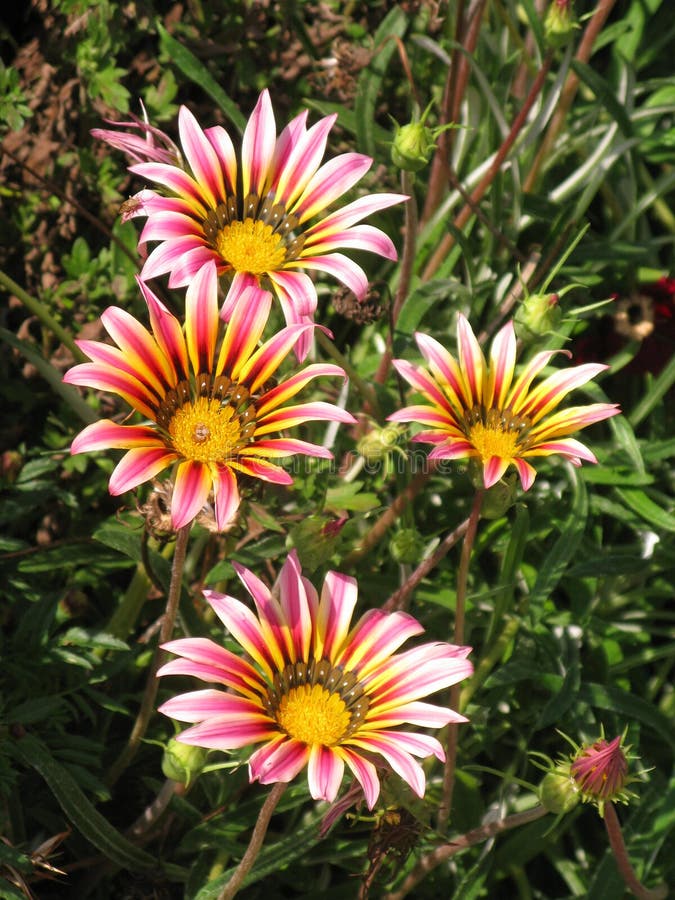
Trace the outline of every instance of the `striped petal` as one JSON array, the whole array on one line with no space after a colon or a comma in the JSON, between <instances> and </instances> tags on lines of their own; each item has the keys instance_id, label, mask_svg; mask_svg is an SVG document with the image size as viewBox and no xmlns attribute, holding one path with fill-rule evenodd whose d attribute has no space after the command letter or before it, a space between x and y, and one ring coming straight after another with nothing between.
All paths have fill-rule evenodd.
<instances>
[{"instance_id":1,"label":"striped petal","mask_svg":"<svg viewBox=\"0 0 675 900\"><path fill-rule=\"evenodd\" d=\"M188 164L194 176L202 191L204 198L213 209L225 199L226 193L220 162L212 145L205 135L194 116L186 107L182 106L179 111L179 131L182 149Z\"/></svg>"},{"instance_id":2,"label":"striped petal","mask_svg":"<svg viewBox=\"0 0 675 900\"><path fill-rule=\"evenodd\" d=\"M302 194L294 211L298 217L301 224L326 208L336 199L341 196L360 180L372 165L372 158L356 153L345 153L327 162L314 174Z\"/></svg>"},{"instance_id":3,"label":"striped petal","mask_svg":"<svg viewBox=\"0 0 675 900\"><path fill-rule=\"evenodd\" d=\"M86 427L73 441L71 445L71 454L100 450L117 449L147 448L152 447L167 450L164 442L153 427L141 425L121 425L108 419L95 422Z\"/></svg>"},{"instance_id":4,"label":"striped petal","mask_svg":"<svg viewBox=\"0 0 675 900\"><path fill-rule=\"evenodd\" d=\"M480 346L468 321L463 315L459 314L457 331L459 356L459 366L467 382L472 403L476 402L480 403L483 399L483 387L486 370L485 360Z\"/></svg>"},{"instance_id":5,"label":"striped petal","mask_svg":"<svg viewBox=\"0 0 675 900\"><path fill-rule=\"evenodd\" d=\"M234 520L240 504L240 499L236 476L227 465L219 466L212 464L210 470L213 487L216 524L219 531L223 530Z\"/></svg>"},{"instance_id":6,"label":"striped petal","mask_svg":"<svg viewBox=\"0 0 675 900\"><path fill-rule=\"evenodd\" d=\"M304 256L301 252L299 260L287 264L287 268L294 268L301 267L325 272L343 283L361 300L365 297L368 287L368 280L362 268L343 254L334 253L323 256Z\"/></svg>"},{"instance_id":7,"label":"striped petal","mask_svg":"<svg viewBox=\"0 0 675 900\"><path fill-rule=\"evenodd\" d=\"M262 197L266 180L273 158L276 139L276 126L269 93L266 89L261 93L255 108L248 121L242 141L242 193L245 198L250 192Z\"/></svg>"},{"instance_id":8,"label":"striped petal","mask_svg":"<svg viewBox=\"0 0 675 900\"><path fill-rule=\"evenodd\" d=\"M189 358L195 374L212 371L219 324L218 303L217 298L218 284L216 268L213 263L209 263L200 269L188 287L186 294L185 334Z\"/></svg>"},{"instance_id":9,"label":"striped petal","mask_svg":"<svg viewBox=\"0 0 675 900\"><path fill-rule=\"evenodd\" d=\"M488 389L484 401L486 406L494 406L503 408L513 378L517 351L516 339L513 324L510 320L496 335L492 344L490 354L490 369Z\"/></svg>"},{"instance_id":10,"label":"striped petal","mask_svg":"<svg viewBox=\"0 0 675 900\"><path fill-rule=\"evenodd\" d=\"M136 448L128 451L113 471L109 483L109 490L112 495L118 495L124 493L153 478L177 459L177 454L164 448Z\"/></svg>"},{"instance_id":11,"label":"striped petal","mask_svg":"<svg viewBox=\"0 0 675 900\"><path fill-rule=\"evenodd\" d=\"M357 584L355 578L330 571L325 578L318 607L315 627L313 652L316 659L324 657L333 661L337 659L347 638L350 624L357 601Z\"/></svg>"},{"instance_id":12,"label":"striped petal","mask_svg":"<svg viewBox=\"0 0 675 900\"><path fill-rule=\"evenodd\" d=\"M364 795L368 809L372 809L377 801L380 791L380 783L377 774L377 769L370 761L356 753L348 747L338 747L333 748L334 752L343 758L363 789Z\"/></svg>"},{"instance_id":13,"label":"striped petal","mask_svg":"<svg viewBox=\"0 0 675 900\"><path fill-rule=\"evenodd\" d=\"M229 327L225 331L216 367L216 374L220 374L224 371L228 372L234 380L239 379L242 366L248 362L260 339L270 314L272 295L267 291L262 290L257 285L244 287L235 304L230 307Z\"/></svg>"},{"instance_id":14,"label":"striped petal","mask_svg":"<svg viewBox=\"0 0 675 900\"><path fill-rule=\"evenodd\" d=\"M234 711L229 714L211 718L179 734L176 738L180 743L218 750L231 750L268 740L276 735L277 729L263 713L247 712L245 716Z\"/></svg>"},{"instance_id":15,"label":"striped petal","mask_svg":"<svg viewBox=\"0 0 675 900\"><path fill-rule=\"evenodd\" d=\"M171 503L171 513L174 526L177 530L192 522L205 505L212 488L212 477L211 472L207 464L193 460L185 460L178 465L175 480Z\"/></svg>"},{"instance_id":16,"label":"striped petal","mask_svg":"<svg viewBox=\"0 0 675 900\"><path fill-rule=\"evenodd\" d=\"M269 784L279 782L288 784L306 766L309 760L310 750L304 743L290 739L285 734L254 753L249 761L249 769L251 782L256 780L263 784Z\"/></svg>"},{"instance_id":17,"label":"striped petal","mask_svg":"<svg viewBox=\"0 0 675 900\"><path fill-rule=\"evenodd\" d=\"M311 748L308 763L308 782L311 796L315 799L321 799L331 802L335 799L341 784L344 772L344 760L330 748L316 745Z\"/></svg>"}]
</instances>

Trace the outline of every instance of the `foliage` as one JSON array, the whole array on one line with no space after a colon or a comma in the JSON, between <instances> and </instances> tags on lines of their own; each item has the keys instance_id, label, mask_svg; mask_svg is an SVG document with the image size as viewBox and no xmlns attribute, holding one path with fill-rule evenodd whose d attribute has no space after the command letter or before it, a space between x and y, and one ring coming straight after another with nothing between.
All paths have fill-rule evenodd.
<instances>
[{"instance_id":1,"label":"foliage","mask_svg":"<svg viewBox=\"0 0 675 900\"><path fill-rule=\"evenodd\" d=\"M474 23L455 31L465 4L361 2L103 3L84 0L34 1L0 35L7 64L0 67L3 167L0 282L9 301L2 310L0 522L0 656L0 898L216 898L241 857L268 789L247 782L248 749L210 754L186 787L163 776L163 752L175 733L171 720L154 715L137 753L120 771L116 768L141 704L171 577L173 534L146 528L147 489L113 499L106 488L117 452L70 456L67 448L85 422L119 412L109 395L80 394L60 383L74 350L55 336L53 322L73 337L104 339L99 316L111 303L145 316L134 276L140 268L136 224L118 222L119 204L141 187L120 154L90 140L89 129L142 111L175 138L177 105L187 103L203 125L225 124L236 143L261 88L270 87L279 126L302 109L338 116L328 155L352 149L375 157L364 191L399 191L402 177L389 157L396 127L426 117L437 147L429 165L401 182L420 212L416 226L397 205L376 218L401 250L407 226L416 232L409 270L370 254L359 256L386 315L364 323L342 314L334 284L319 277L317 321L328 327L351 374L347 406L360 420L354 428L306 425L303 438L332 446L336 461L289 461L294 489L249 484L235 528L217 535L203 521L192 528L180 594L179 625L184 634L224 638L200 594L206 586L244 598L231 562L242 563L270 583L292 546L315 585L329 567L358 577L361 611L384 603L471 513L475 491L467 464L445 462L432 471L420 446L394 429L373 452L373 431L408 400L386 360L419 359L412 333L423 330L452 349L458 311L488 335L536 295L557 294L561 316L551 328L517 330L527 352L565 348L575 364L597 360L611 366L576 402L618 401L624 414L584 432L600 463L577 468L538 459L538 478L527 493L514 486L480 520L469 569L465 640L472 645L475 676L463 686L458 764L449 832L437 831L443 766L427 763L428 789L422 802L392 774L374 812L352 807L323 837L319 829L328 807L312 801L301 777L285 791L243 896L341 898L397 894L421 857L453 838L537 805L535 752L556 758L567 749L558 729L582 743L623 733L639 758L638 801L621 812L629 854L643 884L673 883L673 564L673 275L675 99L669 53L675 25L664 0L624 0L598 27L591 56L578 57L582 37L596 20L596 3L579 2L570 46L550 49L533 1L479 4ZM455 854L417 883L411 897L619 897L624 889L597 810L579 807L560 819L542 818ZM452 640L461 547L459 540L411 593L408 610L423 623L427 640ZM447 79L457 127L439 133ZM181 310L182 293L156 286L173 311ZM417 496L386 519L411 483ZM179 690L164 679L159 702ZM331 351L317 341L317 359Z\"/></svg>"}]
</instances>

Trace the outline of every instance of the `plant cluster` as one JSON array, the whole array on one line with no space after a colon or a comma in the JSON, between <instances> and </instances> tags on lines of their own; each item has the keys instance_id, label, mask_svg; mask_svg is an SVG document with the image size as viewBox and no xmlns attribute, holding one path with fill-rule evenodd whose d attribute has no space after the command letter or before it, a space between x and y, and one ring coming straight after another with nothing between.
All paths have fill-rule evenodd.
<instances>
[{"instance_id":1,"label":"plant cluster","mask_svg":"<svg viewBox=\"0 0 675 900\"><path fill-rule=\"evenodd\" d=\"M4 290L1 467L0 898L77 898L384 897L665 897L673 872L673 614L672 417L675 279L672 273L675 98L666 56L675 31L665 2L595 0L535 2L338 2L128 3L36 0L6 20L0 73L3 203L0 284Z\"/></svg>"}]
</instances>

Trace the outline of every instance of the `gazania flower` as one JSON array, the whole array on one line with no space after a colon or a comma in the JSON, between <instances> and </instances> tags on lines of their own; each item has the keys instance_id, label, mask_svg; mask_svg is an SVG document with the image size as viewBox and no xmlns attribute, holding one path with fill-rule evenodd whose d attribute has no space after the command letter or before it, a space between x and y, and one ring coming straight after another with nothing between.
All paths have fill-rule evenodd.
<instances>
[{"instance_id":1,"label":"gazania flower","mask_svg":"<svg viewBox=\"0 0 675 900\"><path fill-rule=\"evenodd\" d=\"M104 141L113 147L123 152L135 162L141 162L152 161L164 164L179 165L183 162L179 150L169 136L160 129L149 124L144 106L141 102L143 119L133 116L131 121L122 122L108 121L109 124L123 130L99 129L92 129L90 133L95 138Z\"/></svg>"},{"instance_id":2,"label":"gazania flower","mask_svg":"<svg viewBox=\"0 0 675 900\"><path fill-rule=\"evenodd\" d=\"M375 804L380 788L375 762L388 765L422 797L425 790L425 774L415 758L433 755L443 761L443 749L435 737L399 729L410 724L432 729L467 719L452 710L423 702L419 699L470 676L473 667L466 657L471 649L438 642L425 644L401 653L394 652L409 638L424 631L410 614L370 609L350 630L350 623L358 597L355 579L335 572L328 572L320 595L302 574L295 550L282 566L276 589L272 593L253 573L235 563L236 572L255 602L257 616L239 600L208 590L205 597L229 632L247 654L245 659L202 637L173 640L163 647L179 657L160 668L159 675L191 675L224 688L199 690L176 696L160 706L161 713L194 725L176 737L182 743L224 751L262 743L249 759L250 779L265 784L290 781L307 765L311 796L332 801L338 792L346 764L361 785L369 808Z\"/></svg>"},{"instance_id":3,"label":"gazania flower","mask_svg":"<svg viewBox=\"0 0 675 900\"><path fill-rule=\"evenodd\" d=\"M213 491L217 526L220 530L231 520L240 504L237 477L239 473L282 485L293 482L289 474L270 460L299 453L331 459L328 449L300 440L275 435L282 430L310 420L354 421L349 412L322 401L288 406L284 405L317 375L345 375L337 365L311 364L275 386L270 379L308 326L296 325L284 328L261 346L257 346L270 312L272 295L252 286L234 310L223 337L220 333L215 265L209 263L195 276L186 293L185 334L176 319L143 283L138 281L148 306L152 333L121 308L110 307L101 318L117 347L93 341L78 341L78 346L93 361L72 367L63 380L120 395L150 423L125 425L104 419L85 428L72 444L71 453L116 448L128 450L111 475L109 490L115 495L128 491L175 464L175 478L170 511L176 530L194 519Z\"/></svg>"},{"instance_id":4,"label":"gazania flower","mask_svg":"<svg viewBox=\"0 0 675 900\"><path fill-rule=\"evenodd\" d=\"M598 403L554 411L567 394L608 367L600 364L585 364L552 374L533 388L532 383L556 351L541 351L531 359L519 376L515 378L516 340L512 322L507 323L495 336L488 363L466 318L459 314L458 329L459 362L432 337L419 333L414 336L429 369L413 365L403 360L394 361L397 370L431 405L413 405L396 412L388 418L396 422L416 422L428 428L415 435L412 440L436 444L428 459L475 458L482 466L484 485L487 489L500 480L510 465L516 466L524 491L532 485L537 472L527 459L554 454L562 455L578 466L582 460L598 462L591 450L569 435L581 428L614 415L620 411L616 404Z\"/></svg>"},{"instance_id":5,"label":"gazania flower","mask_svg":"<svg viewBox=\"0 0 675 900\"><path fill-rule=\"evenodd\" d=\"M397 254L389 237L373 226L357 224L368 215L405 199L402 195L385 193L361 197L332 214L316 219L327 207L356 184L372 164L371 158L357 153L345 153L320 166L335 115L325 117L307 130L307 110L292 120L278 137L269 93L263 91L245 129L239 163L230 135L220 125L203 130L187 107L179 110L179 133L185 167L158 162L142 162L129 170L160 186L164 193L145 189L136 196L132 214L149 218L141 234L141 242L160 241L146 260L141 275L146 280L168 272L170 287L186 286L205 262L213 261L232 284L222 314L227 321L243 289L253 284L272 288L280 300L288 324L312 319L318 300L314 285L304 270L319 270L339 279L361 299L367 291L367 279L361 267L337 250L344 248L370 251L394 260Z\"/></svg>"}]
</instances>

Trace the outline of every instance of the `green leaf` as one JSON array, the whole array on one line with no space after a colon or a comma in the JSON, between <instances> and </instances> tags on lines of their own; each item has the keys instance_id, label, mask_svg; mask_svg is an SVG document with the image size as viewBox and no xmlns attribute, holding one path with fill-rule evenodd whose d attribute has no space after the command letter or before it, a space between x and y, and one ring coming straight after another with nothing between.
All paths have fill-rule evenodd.
<instances>
[{"instance_id":1,"label":"green leaf","mask_svg":"<svg viewBox=\"0 0 675 900\"><path fill-rule=\"evenodd\" d=\"M656 378L655 378L648 391L645 391L643 398L632 411L628 417L631 425L634 429L658 406L675 381L675 355L673 355L669 362Z\"/></svg>"},{"instance_id":2,"label":"green leaf","mask_svg":"<svg viewBox=\"0 0 675 900\"><path fill-rule=\"evenodd\" d=\"M623 134L627 137L631 137L633 133L633 126L624 106L619 101L609 84L593 68L575 59L571 63L572 68L583 82L589 87L604 106L612 117L617 123Z\"/></svg>"},{"instance_id":3,"label":"green leaf","mask_svg":"<svg viewBox=\"0 0 675 900\"><path fill-rule=\"evenodd\" d=\"M561 530L559 538L543 561L529 599L530 604L534 605L546 599L553 591L565 573L569 561L575 554L580 544L586 525L589 508L587 492L583 481L578 472L570 467L568 471L573 490L571 510Z\"/></svg>"},{"instance_id":4,"label":"green leaf","mask_svg":"<svg viewBox=\"0 0 675 900\"><path fill-rule=\"evenodd\" d=\"M28 734L11 745L11 750L23 764L35 769L45 781L68 819L90 843L116 864L132 871L162 868L156 859L127 840L94 808L67 770L56 761L43 743L32 735ZM171 870L173 875L184 875L183 870L176 866L165 866L166 871Z\"/></svg>"},{"instance_id":5,"label":"green leaf","mask_svg":"<svg viewBox=\"0 0 675 900\"><path fill-rule=\"evenodd\" d=\"M663 530L671 532L675 532L675 518L671 512L667 512L652 500L645 492L635 489L617 489L616 493L627 506L657 530Z\"/></svg>"},{"instance_id":6,"label":"green leaf","mask_svg":"<svg viewBox=\"0 0 675 900\"><path fill-rule=\"evenodd\" d=\"M382 21L373 38L375 50L371 63L360 73L355 106L357 138L360 149L372 157L376 155L375 112L377 97L390 59L396 48L394 37L403 37L407 26L407 15L397 4L389 12Z\"/></svg>"},{"instance_id":7,"label":"green leaf","mask_svg":"<svg viewBox=\"0 0 675 900\"><path fill-rule=\"evenodd\" d=\"M242 134L246 125L246 119L236 105L208 71L204 65L193 53L171 36L161 23L157 23L157 29L160 36L160 45L162 50L187 78L202 88L228 116L238 131Z\"/></svg>"}]
</instances>

